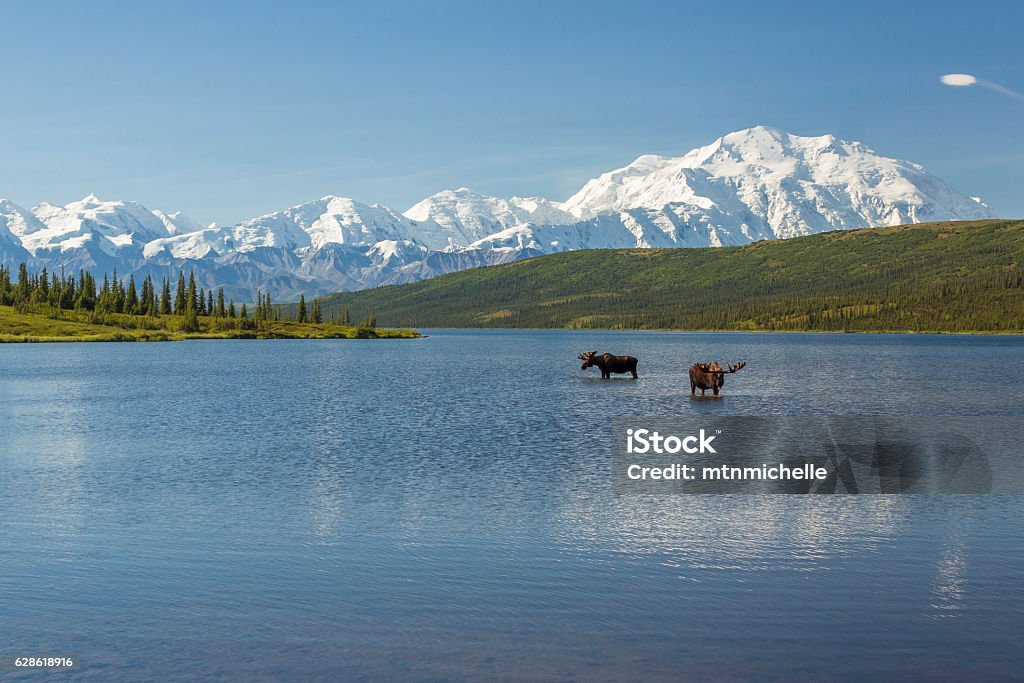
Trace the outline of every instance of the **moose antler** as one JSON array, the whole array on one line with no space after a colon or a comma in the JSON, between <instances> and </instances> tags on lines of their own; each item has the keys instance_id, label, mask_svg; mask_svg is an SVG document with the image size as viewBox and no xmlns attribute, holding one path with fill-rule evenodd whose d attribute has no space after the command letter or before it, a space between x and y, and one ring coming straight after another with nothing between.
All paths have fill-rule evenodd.
<instances>
[{"instance_id":1,"label":"moose antler","mask_svg":"<svg viewBox=\"0 0 1024 683\"><path fill-rule=\"evenodd\" d=\"M590 352L585 352L578 355L578 359L585 360L596 355L596 351L588 351Z\"/></svg>"},{"instance_id":2,"label":"moose antler","mask_svg":"<svg viewBox=\"0 0 1024 683\"><path fill-rule=\"evenodd\" d=\"M698 367L705 372L715 374L727 374L736 372L744 367L747 363L741 362L735 365L729 364L727 370L720 367L716 362L713 362L708 364L702 364L698 363Z\"/></svg>"}]
</instances>

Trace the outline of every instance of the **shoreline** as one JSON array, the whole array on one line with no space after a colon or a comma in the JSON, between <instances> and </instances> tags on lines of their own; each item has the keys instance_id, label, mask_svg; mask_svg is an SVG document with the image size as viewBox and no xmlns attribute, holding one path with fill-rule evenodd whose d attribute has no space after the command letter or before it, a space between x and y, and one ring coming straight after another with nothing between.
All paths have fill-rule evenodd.
<instances>
[{"instance_id":1,"label":"shoreline","mask_svg":"<svg viewBox=\"0 0 1024 683\"><path fill-rule=\"evenodd\" d=\"M576 332L648 332L690 334L801 334L864 335L923 335L1020 336L1024 335L1024 330L999 330L995 331L977 330L964 331L948 330L943 331L933 330L828 330L812 329L798 330L794 329L780 330L754 329L690 329L668 328L577 328L555 327L457 327L424 325L415 328L427 330L534 332L541 331Z\"/></svg>"},{"instance_id":2,"label":"shoreline","mask_svg":"<svg viewBox=\"0 0 1024 683\"><path fill-rule=\"evenodd\" d=\"M415 329L341 325L330 323L303 323L287 320L271 320L255 324L250 320L205 316L195 317L193 329L187 330L180 316L138 316L122 314L110 314L97 318L86 312L63 310L49 314L30 312L19 313L11 306L0 306L0 343L139 342L168 342L172 341L244 339L249 340L274 339L412 339L422 337Z\"/></svg>"},{"instance_id":3,"label":"shoreline","mask_svg":"<svg viewBox=\"0 0 1024 683\"><path fill-rule=\"evenodd\" d=\"M95 335L81 336L59 336L13 335L0 332L0 344L84 343L136 343L180 342L210 340L236 340L259 341L286 340L331 340L335 339L354 340L411 339L419 339L427 337L415 330L402 328L378 328L369 335L328 334L317 336L311 336L280 334L249 334L227 335L219 333L179 335L175 334L132 335L128 334Z\"/></svg>"},{"instance_id":4,"label":"shoreline","mask_svg":"<svg viewBox=\"0 0 1024 683\"><path fill-rule=\"evenodd\" d=\"M235 334L222 332L198 333L170 333L153 330L138 330L136 335L126 331L117 333L90 335L18 335L0 331L0 344L91 343L145 343L226 340L270 341L277 340L320 340L343 339L349 340L398 339L423 339L431 337L414 328L377 328L368 334L360 332L310 335L273 332L263 334L245 330ZM617 333L724 334L772 334L789 335L802 334L825 335L956 336L1024 337L1024 331L932 331L876 330L839 331L823 330L746 330L712 329L689 330L666 328L634 329L598 328L503 328L481 327L425 327L421 329L458 332L466 331L505 332L562 332Z\"/></svg>"}]
</instances>

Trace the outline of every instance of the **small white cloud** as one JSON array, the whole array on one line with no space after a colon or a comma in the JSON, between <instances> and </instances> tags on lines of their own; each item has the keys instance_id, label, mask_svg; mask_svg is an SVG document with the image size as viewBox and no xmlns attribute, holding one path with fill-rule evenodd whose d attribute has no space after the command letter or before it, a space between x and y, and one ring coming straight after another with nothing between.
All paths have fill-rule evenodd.
<instances>
[{"instance_id":1,"label":"small white cloud","mask_svg":"<svg viewBox=\"0 0 1024 683\"><path fill-rule=\"evenodd\" d=\"M966 87L975 85L1024 102L1024 95L999 84L987 80L981 79L969 74L945 74L940 77L940 81L944 84L951 87Z\"/></svg>"},{"instance_id":2,"label":"small white cloud","mask_svg":"<svg viewBox=\"0 0 1024 683\"><path fill-rule=\"evenodd\" d=\"M973 85L977 83L978 79L972 75L968 74L944 74L940 79L943 84L953 87L965 87Z\"/></svg>"}]
</instances>

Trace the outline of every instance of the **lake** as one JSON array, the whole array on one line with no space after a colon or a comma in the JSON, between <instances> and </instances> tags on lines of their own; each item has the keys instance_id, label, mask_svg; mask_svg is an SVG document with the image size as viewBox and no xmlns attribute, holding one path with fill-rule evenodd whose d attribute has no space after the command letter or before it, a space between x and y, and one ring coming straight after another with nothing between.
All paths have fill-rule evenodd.
<instances>
[{"instance_id":1,"label":"lake","mask_svg":"<svg viewBox=\"0 0 1024 683\"><path fill-rule=\"evenodd\" d=\"M146 344L0 345L0 652L79 655L82 668L52 676L59 680L664 680L812 678L838 680L917 678L988 680L1021 677L1024 618L1024 496L786 496L782 495L614 496L611 489L610 420L618 415L1024 415L1024 340L1020 337L525 331L428 331L423 340L216 341ZM691 361L748 361L717 400L691 400L685 371ZM576 355L587 349L639 356L640 380L600 380L596 369L581 372ZM40 674L0 672L11 680L40 680Z\"/></svg>"}]
</instances>

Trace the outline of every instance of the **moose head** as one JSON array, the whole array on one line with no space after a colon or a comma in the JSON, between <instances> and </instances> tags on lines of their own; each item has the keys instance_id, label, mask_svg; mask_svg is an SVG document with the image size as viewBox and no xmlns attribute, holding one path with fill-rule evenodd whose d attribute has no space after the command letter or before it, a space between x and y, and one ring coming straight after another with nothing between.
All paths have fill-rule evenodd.
<instances>
[{"instance_id":1,"label":"moose head","mask_svg":"<svg viewBox=\"0 0 1024 683\"><path fill-rule=\"evenodd\" d=\"M586 369L595 365L594 360L597 353L596 351L590 351L579 354L578 358L584 361L581 366L581 370L586 370Z\"/></svg>"},{"instance_id":2,"label":"moose head","mask_svg":"<svg viewBox=\"0 0 1024 683\"><path fill-rule=\"evenodd\" d=\"M734 373L745 367L746 363L729 364L728 369L724 369L715 361L708 363L695 363L689 370L691 389L691 394L695 393L695 388L700 388L703 394L707 389L711 389L714 395L718 395L721 388L724 384L724 375Z\"/></svg>"}]
</instances>

